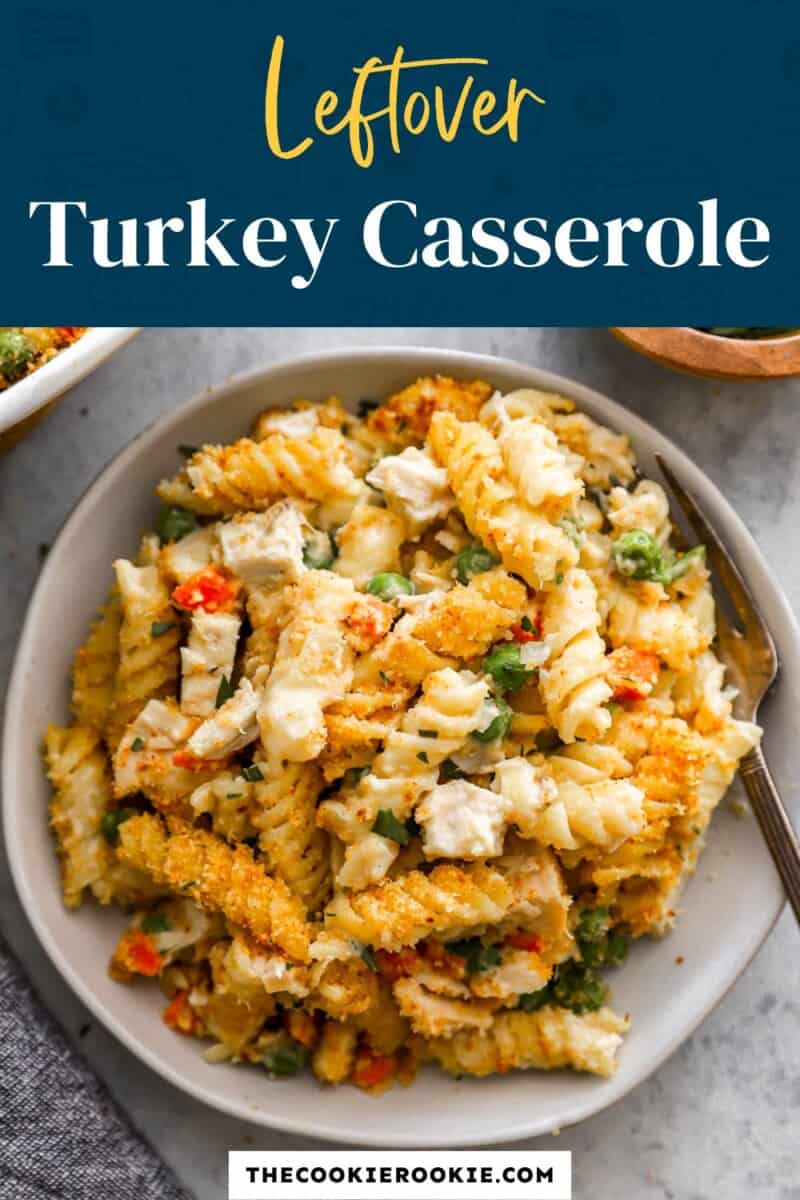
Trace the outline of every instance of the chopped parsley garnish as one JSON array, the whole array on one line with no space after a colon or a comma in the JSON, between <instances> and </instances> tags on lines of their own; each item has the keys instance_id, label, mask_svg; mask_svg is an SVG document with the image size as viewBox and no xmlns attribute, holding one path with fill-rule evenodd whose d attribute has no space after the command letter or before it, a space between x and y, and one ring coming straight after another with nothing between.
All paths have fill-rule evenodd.
<instances>
[{"instance_id":1,"label":"chopped parsley garnish","mask_svg":"<svg viewBox=\"0 0 800 1200\"><path fill-rule=\"evenodd\" d=\"M526 614L521 618L520 625L521 629L526 632L531 634L535 634L536 630L534 625L529 616Z\"/></svg>"},{"instance_id":2,"label":"chopped parsley garnish","mask_svg":"<svg viewBox=\"0 0 800 1200\"><path fill-rule=\"evenodd\" d=\"M131 808L120 808L104 814L100 823L100 830L107 843L115 848L119 843L119 826L135 814L135 810Z\"/></svg>"},{"instance_id":3,"label":"chopped parsley garnish","mask_svg":"<svg viewBox=\"0 0 800 1200\"><path fill-rule=\"evenodd\" d=\"M298 1042L293 1041L277 1047L266 1055L262 1061L263 1067L273 1076L283 1078L295 1075L305 1067L307 1059L307 1050Z\"/></svg>"},{"instance_id":4,"label":"chopped parsley garnish","mask_svg":"<svg viewBox=\"0 0 800 1200\"><path fill-rule=\"evenodd\" d=\"M464 959L466 974L469 976L486 971L500 964L501 960L500 948L495 945L486 945L478 938L469 938L446 943L446 950L450 953Z\"/></svg>"},{"instance_id":5,"label":"chopped parsley garnish","mask_svg":"<svg viewBox=\"0 0 800 1200\"><path fill-rule=\"evenodd\" d=\"M555 577L555 581L556 586L560 586L563 582L564 578L564 571L559 571Z\"/></svg>"},{"instance_id":6,"label":"chopped parsley garnish","mask_svg":"<svg viewBox=\"0 0 800 1200\"><path fill-rule=\"evenodd\" d=\"M525 1012L533 1012L552 1002L552 995L548 985L534 992L530 993L524 993L519 996L519 1008Z\"/></svg>"},{"instance_id":7,"label":"chopped parsley garnish","mask_svg":"<svg viewBox=\"0 0 800 1200\"><path fill-rule=\"evenodd\" d=\"M521 660L521 647L515 643L502 643L493 647L492 651L483 659L483 670L491 676L497 686L508 691L516 691L523 687L532 677L534 673L532 669L526 667Z\"/></svg>"},{"instance_id":8,"label":"chopped parsley garnish","mask_svg":"<svg viewBox=\"0 0 800 1200\"><path fill-rule=\"evenodd\" d=\"M255 782L262 781L264 777L258 765L252 763L252 765L241 768L241 774L244 779L249 782Z\"/></svg>"},{"instance_id":9,"label":"chopped parsley garnish","mask_svg":"<svg viewBox=\"0 0 800 1200\"><path fill-rule=\"evenodd\" d=\"M501 698L495 698L490 702L495 713L487 725L481 729L473 731L471 735L478 742L486 743L505 736L509 731L513 717L513 711L507 703Z\"/></svg>"},{"instance_id":10,"label":"chopped parsley garnish","mask_svg":"<svg viewBox=\"0 0 800 1200\"><path fill-rule=\"evenodd\" d=\"M235 792L226 793L226 798L242 798L243 793Z\"/></svg>"},{"instance_id":11,"label":"chopped parsley garnish","mask_svg":"<svg viewBox=\"0 0 800 1200\"><path fill-rule=\"evenodd\" d=\"M406 820L406 829L410 838L422 836L422 828L413 815Z\"/></svg>"},{"instance_id":12,"label":"chopped parsley garnish","mask_svg":"<svg viewBox=\"0 0 800 1200\"><path fill-rule=\"evenodd\" d=\"M559 526L565 533L574 546L580 550L583 540L578 524L575 518L567 516L558 521Z\"/></svg>"},{"instance_id":13,"label":"chopped parsley garnish","mask_svg":"<svg viewBox=\"0 0 800 1200\"><path fill-rule=\"evenodd\" d=\"M461 768L451 759L447 757L440 765L443 776L446 781L465 778L465 774Z\"/></svg>"},{"instance_id":14,"label":"chopped parsley garnish","mask_svg":"<svg viewBox=\"0 0 800 1200\"><path fill-rule=\"evenodd\" d=\"M223 675L221 679L215 701L215 708L219 709L230 699L234 696L235 690L227 676Z\"/></svg>"},{"instance_id":15,"label":"chopped parsley garnish","mask_svg":"<svg viewBox=\"0 0 800 1200\"><path fill-rule=\"evenodd\" d=\"M197 529L197 520L193 512L177 507L164 507L159 516L157 524L157 531L162 542L176 541L180 540Z\"/></svg>"},{"instance_id":16,"label":"chopped parsley garnish","mask_svg":"<svg viewBox=\"0 0 800 1200\"><path fill-rule=\"evenodd\" d=\"M432 729L419 729L419 736L425 738L434 739L438 738L439 734L438 730Z\"/></svg>"},{"instance_id":17,"label":"chopped parsley garnish","mask_svg":"<svg viewBox=\"0 0 800 1200\"><path fill-rule=\"evenodd\" d=\"M543 753L556 750L564 744L557 732L554 728L547 728L539 731L536 735L535 739L536 749Z\"/></svg>"},{"instance_id":18,"label":"chopped parsley garnish","mask_svg":"<svg viewBox=\"0 0 800 1200\"><path fill-rule=\"evenodd\" d=\"M171 923L164 913L154 912L146 914L141 923L141 927L142 931L149 934L169 931L172 928Z\"/></svg>"},{"instance_id":19,"label":"chopped parsley garnish","mask_svg":"<svg viewBox=\"0 0 800 1200\"><path fill-rule=\"evenodd\" d=\"M372 831L383 837L392 840L403 846L407 845L411 838L405 825L401 822L390 809L380 809L372 827Z\"/></svg>"},{"instance_id":20,"label":"chopped parsley garnish","mask_svg":"<svg viewBox=\"0 0 800 1200\"><path fill-rule=\"evenodd\" d=\"M480 542L475 542L460 552L455 559L455 571L457 579L463 584L467 584L472 577L485 572L497 565L497 560Z\"/></svg>"},{"instance_id":21,"label":"chopped parsley garnish","mask_svg":"<svg viewBox=\"0 0 800 1200\"><path fill-rule=\"evenodd\" d=\"M349 768L344 772L344 777L348 784L356 785L362 777L370 772L369 764L362 766Z\"/></svg>"},{"instance_id":22,"label":"chopped parsley garnish","mask_svg":"<svg viewBox=\"0 0 800 1200\"><path fill-rule=\"evenodd\" d=\"M197 885L198 881L197 879L193 879L180 884L180 890L187 890L192 887Z\"/></svg>"},{"instance_id":23,"label":"chopped parsley garnish","mask_svg":"<svg viewBox=\"0 0 800 1200\"><path fill-rule=\"evenodd\" d=\"M380 406L380 402L376 400L368 398L364 398L358 401L357 414L359 418L364 419L368 416L368 414L376 409Z\"/></svg>"},{"instance_id":24,"label":"chopped parsley garnish","mask_svg":"<svg viewBox=\"0 0 800 1200\"><path fill-rule=\"evenodd\" d=\"M163 636L172 629L176 627L176 623L168 620L159 620L151 623L151 636L154 638L159 638Z\"/></svg>"},{"instance_id":25,"label":"chopped parsley garnish","mask_svg":"<svg viewBox=\"0 0 800 1200\"><path fill-rule=\"evenodd\" d=\"M132 751L136 753L140 752L144 747L144 742L141 737L137 736L133 741L131 747Z\"/></svg>"},{"instance_id":26,"label":"chopped parsley garnish","mask_svg":"<svg viewBox=\"0 0 800 1200\"><path fill-rule=\"evenodd\" d=\"M429 760L427 752L421 751L416 754L417 759L424 763L429 763Z\"/></svg>"},{"instance_id":27,"label":"chopped parsley garnish","mask_svg":"<svg viewBox=\"0 0 800 1200\"><path fill-rule=\"evenodd\" d=\"M351 944L361 958L372 972L378 973L378 965L373 948L369 945L353 939Z\"/></svg>"},{"instance_id":28,"label":"chopped parsley garnish","mask_svg":"<svg viewBox=\"0 0 800 1200\"><path fill-rule=\"evenodd\" d=\"M383 670L379 670L379 675L382 682L386 686L391 686L391 680L389 676Z\"/></svg>"}]
</instances>

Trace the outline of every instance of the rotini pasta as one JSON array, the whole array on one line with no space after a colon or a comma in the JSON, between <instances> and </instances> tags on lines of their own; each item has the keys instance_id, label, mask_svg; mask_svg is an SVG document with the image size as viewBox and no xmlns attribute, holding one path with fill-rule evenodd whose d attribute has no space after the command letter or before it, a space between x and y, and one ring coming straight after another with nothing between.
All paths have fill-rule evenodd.
<instances>
[{"instance_id":1,"label":"rotini pasta","mask_svg":"<svg viewBox=\"0 0 800 1200\"><path fill-rule=\"evenodd\" d=\"M499 447L489 431L478 423L460 422L449 412L434 415L430 429L430 442L437 460L447 469L450 485L456 496L468 528L501 560L508 571L518 574L532 587L539 588L553 581L559 573L577 561L578 551L567 533L560 525L552 523L541 509L529 505L516 489L507 473Z\"/></svg>"},{"instance_id":2,"label":"rotini pasta","mask_svg":"<svg viewBox=\"0 0 800 1200\"><path fill-rule=\"evenodd\" d=\"M611 699L612 691L606 680L605 646L597 630L600 624L595 588L586 572L576 567L567 572L560 586L548 593L544 603L542 623L543 638L550 651L547 666L539 671L540 688L550 719L564 742L570 743L578 739L598 739L610 728L611 717L605 705Z\"/></svg>"}]
</instances>

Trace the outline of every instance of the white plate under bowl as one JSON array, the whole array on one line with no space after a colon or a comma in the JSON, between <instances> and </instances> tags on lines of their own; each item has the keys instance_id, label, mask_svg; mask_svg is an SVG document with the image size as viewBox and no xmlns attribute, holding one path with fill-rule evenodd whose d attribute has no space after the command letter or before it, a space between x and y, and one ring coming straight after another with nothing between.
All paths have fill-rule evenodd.
<instances>
[{"instance_id":1,"label":"white plate under bowl","mask_svg":"<svg viewBox=\"0 0 800 1200\"><path fill-rule=\"evenodd\" d=\"M0 433L14 426L54 400L83 379L138 332L138 327L90 327L81 338L62 350L40 368L0 392Z\"/></svg>"},{"instance_id":2,"label":"white plate under bowl","mask_svg":"<svg viewBox=\"0 0 800 1200\"><path fill-rule=\"evenodd\" d=\"M324 1089L308 1076L273 1082L256 1067L206 1064L201 1043L173 1034L159 1019L164 1000L153 985L122 987L107 978L107 961L124 917L88 904L72 914L63 907L46 813L50 793L42 771L40 743L47 721L68 721L68 678L72 655L110 584L112 559L135 551L140 531L152 527L157 509L152 487L179 466L177 444L227 441L243 434L261 408L301 398L320 399L335 393L350 401L383 395L422 374L436 372L483 377L505 391L525 384L571 395L586 412L631 435L644 473L657 476L652 453L661 451L699 501L738 559L775 637L784 664L780 687L764 709L767 755L784 796L794 801L799 773L796 725L800 687L800 640L790 609L748 531L714 486L688 458L650 426L610 400L567 379L514 362L449 350L373 348L315 355L242 375L184 404L139 437L107 467L72 513L46 560L28 612L8 693L3 765L4 824L10 862L24 908L52 961L94 1014L139 1057L176 1086L219 1110L264 1125L334 1140L381 1146L462 1146L522 1138L569 1125L605 1108L647 1077L690 1034L734 982L771 929L783 903L782 889L752 818L738 819L724 802L714 820L709 847L685 894L683 914L673 935L661 942L640 941L612 979L615 1008L632 1013L633 1025L621 1051L617 1075L608 1080L568 1073L517 1073L480 1080L455 1080L426 1069L410 1089L395 1088L376 1100L354 1088Z\"/></svg>"}]
</instances>

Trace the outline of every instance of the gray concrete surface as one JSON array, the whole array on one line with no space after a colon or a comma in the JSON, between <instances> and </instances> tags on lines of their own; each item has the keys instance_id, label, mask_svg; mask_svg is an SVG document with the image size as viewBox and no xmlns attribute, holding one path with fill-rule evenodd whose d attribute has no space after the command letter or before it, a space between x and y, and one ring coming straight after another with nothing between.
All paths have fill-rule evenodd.
<instances>
[{"instance_id":1,"label":"gray concrete surface","mask_svg":"<svg viewBox=\"0 0 800 1200\"><path fill-rule=\"evenodd\" d=\"M0 464L0 681L7 677L28 598L40 564L39 546L52 540L72 504L111 456L142 428L190 394L241 369L313 349L377 343L439 345L502 354L562 372L610 394L653 422L692 454L744 517L796 608L800 599L800 381L761 385L725 385L675 376L632 355L601 330L546 329L232 330L149 329L81 385ZM530 1144L573 1149L577 1200L671 1199L800 1200L800 1008L797 929L786 912L756 960L717 1010L661 1070L616 1106L553 1140L546 1137ZM268 1131L217 1114L163 1083L92 1020L46 960L20 910L4 863L0 860L0 923L48 1004L124 1108L155 1143L198 1200L221 1200L226 1194L226 1150L232 1148L286 1149L315 1143Z\"/></svg>"}]
</instances>

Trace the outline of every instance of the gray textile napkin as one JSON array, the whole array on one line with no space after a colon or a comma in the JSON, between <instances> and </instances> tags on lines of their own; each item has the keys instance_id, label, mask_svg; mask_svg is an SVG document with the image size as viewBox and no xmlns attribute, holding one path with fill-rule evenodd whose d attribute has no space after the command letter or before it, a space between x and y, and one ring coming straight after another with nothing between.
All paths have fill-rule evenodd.
<instances>
[{"instance_id":1,"label":"gray textile napkin","mask_svg":"<svg viewBox=\"0 0 800 1200\"><path fill-rule=\"evenodd\" d=\"M75 1052L35 996L7 946L0 939L0 1200L192 1200L154 1151L129 1124L98 1080Z\"/></svg>"}]
</instances>

